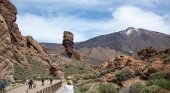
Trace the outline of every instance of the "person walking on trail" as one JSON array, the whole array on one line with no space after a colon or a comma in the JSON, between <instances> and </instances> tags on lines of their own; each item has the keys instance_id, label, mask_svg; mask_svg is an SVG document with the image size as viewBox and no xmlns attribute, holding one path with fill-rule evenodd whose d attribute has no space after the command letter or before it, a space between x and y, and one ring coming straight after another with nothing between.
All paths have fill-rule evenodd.
<instances>
[{"instance_id":1,"label":"person walking on trail","mask_svg":"<svg viewBox=\"0 0 170 93\"><path fill-rule=\"evenodd\" d=\"M52 85L52 83L53 79L51 77L50 79L50 85Z\"/></svg>"},{"instance_id":2,"label":"person walking on trail","mask_svg":"<svg viewBox=\"0 0 170 93\"><path fill-rule=\"evenodd\" d=\"M68 80L67 83L64 88L65 88L65 93L74 93L73 83L72 80Z\"/></svg>"},{"instance_id":3,"label":"person walking on trail","mask_svg":"<svg viewBox=\"0 0 170 93\"><path fill-rule=\"evenodd\" d=\"M41 83L42 81L42 86L44 86L44 79L42 79L42 80Z\"/></svg>"},{"instance_id":4,"label":"person walking on trail","mask_svg":"<svg viewBox=\"0 0 170 93\"><path fill-rule=\"evenodd\" d=\"M5 89L8 85L6 80L2 80L4 81L0 81L0 90L2 90L3 92L4 93L5 93ZM0 92L1 93L3 93L1 91Z\"/></svg>"},{"instance_id":5,"label":"person walking on trail","mask_svg":"<svg viewBox=\"0 0 170 93\"><path fill-rule=\"evenodd\" d=\"M33 84L33 80L29 80L28 85L29 83L29 89L31 89Z\"/></svg>"}]
</instances>

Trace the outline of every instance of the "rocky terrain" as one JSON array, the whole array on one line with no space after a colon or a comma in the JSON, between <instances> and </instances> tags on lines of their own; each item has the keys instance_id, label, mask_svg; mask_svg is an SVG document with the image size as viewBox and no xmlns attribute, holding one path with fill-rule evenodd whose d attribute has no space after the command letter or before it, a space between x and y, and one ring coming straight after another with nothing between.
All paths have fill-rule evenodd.
<instances>
[{"instance_id":1,"label":"rocky terrain","mask_svg":"<svg viewBox=\"0 0 170 93\"><path fill-rule=\"evenodd\" d=\"M74 34L66 30L63 34L63 41L62 45L56 44L45 44L47 48L40 44L30 36L22 36L16 23L15 24L17 11L14 5L8 0L0 0L0 80L4 79L13 82L16 80L37 79L43 78L47 78L51 76L54 76L58 78L66 78L70 76L74 82L75 88L75 93L170 93L170 36L165 34L147 30L141 28L137 29L132 27L130 27L125 30L118 32L106 35L99 36L91 39L84 42L74 43ZM77 48L80 53L77 52Z\"/></svg>"},{"instance_id":2,"label":"rocky terrain","mask_svg":"<svg viewBox=\"0 0 170 93\"><path fill-rule=\"evenodd\" d=\"M136 54L132 56L121 56L114 58L111 59L104 63L99 67L95 69L90 73L80 76L76 81L79 88L77 93L81 92L82 93L110 93L170 93L170 69L169 71L170 63L170 49L166 49L161 51L157 51L154 49L150 47L151 48L147 48L140 51ZM105 92L100 92L100 91L104 91Z\"/></svg>"},{"instance_id":3,"label":"rocky terrain","mask_svg":"<svg viewBox=\"0 0 170 93\"><path fill-rule=\"evenodd\" d=\"M0 45L0 79L5 79L13 82L15 77L15 79L27 79L31 77L33 77L32 75L34 74L34 77L43 76L39 74L41 73L44 75L49 75L51 71L52 74L57 75L61 70L59 66L51 61L50 57L48 56L47 51L45 47L41 45L35 40L30 36L22 36L17 24L16 23L15 24L17 11L14 5L8 0L0 0ZM36 73L35 68L37 68L37 66L40 66L39 72ZM22 76L23 77L18 77L18 76Z\"/></svg>"},{"instance_id":4,"label":"rocky terrain","mask_svg":"<svg viewBox=\"0 0 170 93\"><path fill-rule=\"evenodd\" d=\"M136 53L142 49L146 48L147 47L152 47L157 50L161 50L163 49L170 48L170 36L166 34L161 33L147 30L146 29L129 27L125 30L124 30L106 35L99 36L88 40L83 42L75 43L75 48L81 53L82 57L82 61L89 63L93 65L100 65L104 62L107 61L113 57L116 57L116 55L127 55L131 54ZM64 52L64 48L59 44L53 44L43 43L43 45L45 45L49 51L49 53L58 54L60 55L61 54Z\"/></svg>"}]
</instances>

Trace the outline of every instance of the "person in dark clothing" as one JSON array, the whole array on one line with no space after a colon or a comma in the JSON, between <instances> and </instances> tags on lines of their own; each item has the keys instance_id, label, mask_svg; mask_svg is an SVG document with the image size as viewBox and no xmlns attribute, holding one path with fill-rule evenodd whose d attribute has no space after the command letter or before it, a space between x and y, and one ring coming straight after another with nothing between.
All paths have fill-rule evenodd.
<instances>
[{"instance_id":1,"label":"person in dark clothing","mask_svg":"<svg viewBox=\"0 0 170 93\"><path fill-rule=\"evenodd\" d=\"M42 79L42 86L44 86L44 79Z\"/></svg>"},{"instance_id":2,"label":"person in dark clothing","mask_svg":"<svg viewBox=\"0 0 170 93\"><path fill-rule=\"evenodd\" d=\"M29 80L28 85L29 83L29 89L31 89L33 84L33 80Z\"/></svg>"},{"instance_id":3,"label":"person in dark clothing","mask_svg":"<svg viewBox=\"0 0 170 93\"><path fill-rule=\"evenodd\" d=\"M52 83L53 79L51 77L50 79L50 83L52 86Z\"/></svg>"},{"instance_id":4,"label":"person in dark clothing","mask_svg":"<svg viewBox=\"0 0 170 93\"><path fill-rule=\"evenodd\" d=\"M0 81L0 91L2 88L3 92L4 93L5 93L5 89L8 85L6 80L2 80L4 81Z\"/></svg>"}]
</instances>

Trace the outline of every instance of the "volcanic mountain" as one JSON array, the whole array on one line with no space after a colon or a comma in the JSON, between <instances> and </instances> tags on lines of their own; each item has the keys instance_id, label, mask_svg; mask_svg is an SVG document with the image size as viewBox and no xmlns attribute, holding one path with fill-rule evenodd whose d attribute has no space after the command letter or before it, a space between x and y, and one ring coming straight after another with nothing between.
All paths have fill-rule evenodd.
<instances>
[{"instance_id":1,"label":"volcanic mountain","mask_svg":"<svg viewBox=\"0 0 170 93\"><path fill-rule=\"evenodd\" d=\"M138 51L147 47L153 47L154 49L161 50L166 48L170 48L170 35L165 34L148 30L140 28L136 28L130 27L125 30L118 32L109 34L96 37L91 39L84 42L83 42L76 44L76 46L78 49L86 47L90 48L93 47L108 47L117 51L121 51L127 53L136 53Z\"/></svg>"}]
</instances>

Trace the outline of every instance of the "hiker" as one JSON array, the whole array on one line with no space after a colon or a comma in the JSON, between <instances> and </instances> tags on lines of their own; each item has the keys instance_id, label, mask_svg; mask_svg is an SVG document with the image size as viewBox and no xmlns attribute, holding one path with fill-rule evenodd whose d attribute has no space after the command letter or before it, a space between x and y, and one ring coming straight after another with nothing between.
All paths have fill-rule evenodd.
<instances>
[{"instance_id":1,"label":"hiker","mask_svg":"<svg viewBox=\"0 0 170 93\"><path fill-rule=\"evenodd\" d=\"M50 85L52 85L52 83L53 79L51 77L50 79Z\"/></svg>"},{"instance_id":2,"label":"hiker","mask_svg":"<svg viewBox=\"0 0 170 93\"><path fill-rule=\"evenodd\" d=\"M73 84L72 80L68 80L67 83L67 85L65 85L64 89L65 87L65 93L74 93Z\"/></svg>"},{"instance_id":3,"label":"hiker","mask_svg":"<svg viewBox=\"0 0 170 93\"><path fill-rule=\"evenodd\" d=\"M0 82L0 89L2 89L3 93L5 93L5 89L8 85L6 80L4 80ZM0 92L1 92L1 91L0 90Z\"/></svg>"},{"instance_id":4,"label":"hiker","mask_svg":"<svg viewBox=\"0 0 170 93\"><path fill-rule=\"evenodd\" d=\"M28 85L29 83L29 89L31 89L33 84L33 80L31 80L33 79L29 80Z\"/></svg>"},{"instance_id":5,"label":"hiker","mask_svg":"<svg viewBox=\"0 0 170 93\"><path fill-rule=\"evenodd\" d=\"M42 80L41 83L42 81L42 86L44 86L44 79L42 79Z\"/></svg>"}]
</instances>

